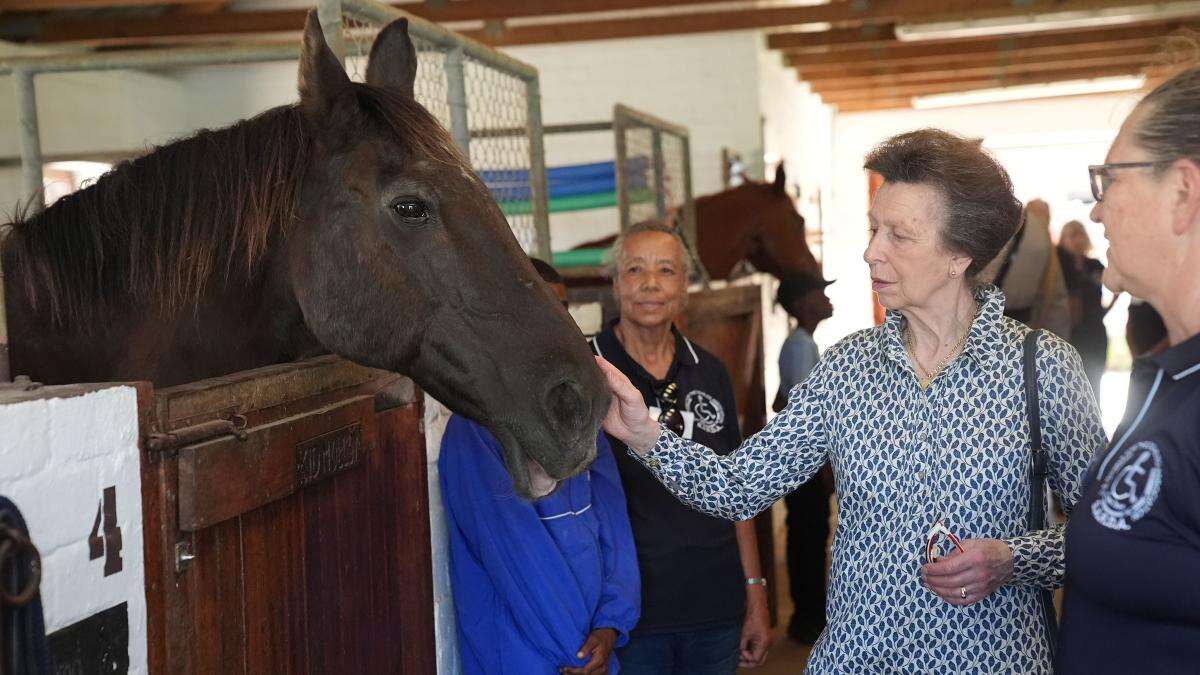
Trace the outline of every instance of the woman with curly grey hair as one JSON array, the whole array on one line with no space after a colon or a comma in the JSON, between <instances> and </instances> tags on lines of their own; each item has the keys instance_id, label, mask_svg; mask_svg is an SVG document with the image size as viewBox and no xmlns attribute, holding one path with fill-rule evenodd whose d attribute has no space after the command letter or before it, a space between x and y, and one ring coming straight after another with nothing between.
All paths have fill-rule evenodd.
<instances>
[{"instance_id":1,"label":"woman with curly grey hair","mask_svg":"<svg viewBox=\"0 0 1200 675\"><path fill-rule=\"evenodd\" d=\"M1114 434L1114 442L1092 462L1085 479L1080 505L1067 530L1067 577L1058 670L1063 673L1194 673L1200 665L1200 400L1200 68L1192 68L1161 84L1140 102L1122 126L1103 164L1089 167L1095 206L1090 217L1103 225L1110 244L1104 282L1113 292L1126 291L1149 302L1163 317L1171 347L1134 362L1126 415Z\"/></svg>"},{"instance_id":2,"label":"woman with curly grey hair","mask_svg":"<svg viewBox=\"0 0 1200 675\"><path fill-rule=\"evenodd\" d=\"M679 499L701 511L733 520L749 519L810 478L829 459L840 501L831 559L826 628L813 650L807 668L812 673L952 672L1049 673L1053 647L1042 592L1062 584L1064 531L1058 526L1029 527L1033 510L1045 515L1045 501L1031 507L1031 438L1023 375L1027 327L1003 315L1003 294L976 277L1017 229L1022 212L1005 170L975 142L931 128L889 138L869 155L864 166L885 178L869 210L871 238L864 254L879 301L888 309L885 324L852 334L827 351L806 380L792 389L788 404L765 429L725 456L683 439L651 420L641 397L620 372L602 363L616 397L604 425ZM1045 479L1067 511L1074 505L1087 460L1107 442L1077 353L1061 339L1035 334L1034 385L1043 452L1048 461Z\"/></svg>"}]
</instances>

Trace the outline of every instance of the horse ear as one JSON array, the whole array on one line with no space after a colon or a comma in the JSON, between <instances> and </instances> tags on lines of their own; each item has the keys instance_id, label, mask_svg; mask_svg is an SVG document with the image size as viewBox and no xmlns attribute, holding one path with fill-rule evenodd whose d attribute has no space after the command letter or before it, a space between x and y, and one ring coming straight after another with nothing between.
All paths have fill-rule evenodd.
<instances>
[{"instance_id":1,"label":"horse ear","mask_svg":"<svg viewBox=\"0 0 1200 675\"><path fill-rule=\"evenodd\" d=\"M372 47L367 67L366 82L371 85L399 92L410 97L413 95L418 59L414 46L408 34L408 20L404 18L390 23L379 33Z\"/></svg>"},{"instance_id":2,"label":"horse ear","mask_svg":"<svg viewBox=\"0 0 1200 675\"><path fill-rule=\"evenodd\" d=\"M309 11L306 22L299 71L300 108L304 117L318 128L329 128L331 115L342 106L355 101L351 82L344 69L326 43L316 11Z\"/></svg>"},{"instance_id":3,"label":"horse ear","mask_svg":"<svg viewBox=\"0 0 1200 675\"><path fill-rule=\"evenodd\" d=\"M786 175L784 165L785 164L781 161L777 166L772 186L773 190L778 193L784 193L786 189Z\"/></svg>"}]
</instances>

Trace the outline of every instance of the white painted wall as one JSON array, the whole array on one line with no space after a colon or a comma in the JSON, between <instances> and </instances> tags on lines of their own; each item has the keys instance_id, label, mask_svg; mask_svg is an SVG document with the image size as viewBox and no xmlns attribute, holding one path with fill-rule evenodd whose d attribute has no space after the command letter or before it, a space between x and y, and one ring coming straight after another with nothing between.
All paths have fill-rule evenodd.
<instances>
[{"instance_id":1,"label":"white painted wall","mask_svg":"<svg viewBox=\"0 0 1200 675\"><path fill-rule=\"evenodd\" d=\"M923 127L939 127L964 135L981 138L1010 171L1019 197L1026 200L1049 191L1061 190L1062 180L1077 185L1080 191L1087 191L1086 162L1079 161L1082 155L1093 155L1092 163L1102 163L1106 140L1112 137L1139 95L1135 94L1111 94L969 106L932 110L911 110L837 115L833 128L834 145L832 202L827 210L825 270L839 281L827 289L834 306L834 317L821 325L815 337L822 346L828 346L851 331L872 325L869 273L861 257L867 243L867 179L861 165L867 152L879 142L895 134ZM1054 216L1079 216L1078 210L1067 213L1065 204ZM1072 151L1057 153L1046 149L1055 143Z\"/></svg>"},{"instance_id":2,"label":"white painted wall","mask_svg":"<svg viewBox=\"0 0 1200 675\"><path fill-rule=\"evenodd\" d=\"M772 179L775 164L784 161L789 189L798 200L798 207L810 231L823 229L822 211L826 208L832 184L832 134L834 115L832 108L823 104L806 83L798 81L794 70L785 66L780 53L766 49L765 44L759 50L759 96L763 126L764 154L767 166L766 178ZM813 252L820 259L821 252L818 247Z\"/></svg>"},{"instance_id":3,"label":"white painted wall","mask_svg":"<svg viewBox=\"0 0 1200 675\"><path fill-rule=\"evenodd\" d=\"M749 159L761 155L757 72L761 38L757 32L742 32L600 41L509 48L504 51L537 67L540 72L544 122L550 124L611 120L613 105L620 102L689 128L691 142L693 190L697 196L721 190L720 148L729 147ZM551 240L554 250L563 250L589 239L615 234L618 228L616 208L553 216ZM611 132L548 136L546 142L548 166L613 160L614 142ZM761 167L750 167L761 177Z\"/></svg>"},{"instance_id":4,"label":"white painted wall","mask_svg":"<svg viewBox=\"0 0 1200 675\"><path fill-rule=\"evenodd\" d=\"M185 81L176 75L126 71L42 74L35 78L42 150L47 156L63 153L93 152L101 155L134 151L188 132L193 128L189 112L193 107ZM0 77L0 157L14 158L19 156L18 127L14 85L11 77ZM19 167L0 167L0 216L8 216L23 195Z\"/></svg>"},{"instance_id":5,"label":"white painted wall","mask_svg":"<svg viewBox=\"0 0 1200 675\"><path fill-rule=\"evenodd\" d=\"M43 577L41 583L47 633L52 633L120 603L128 602L130 673L147 673L146 611L143 560L143 540L136 390L127 386L116 386L84 395L61 398L47 398L8 404L0 402L0 492L20 508L42 558ZM89 560L89 539L105 487L116 486L116 512L123 541L121 547L122 571L104 577L104 558Z\"/></svg>"}]
</instances>

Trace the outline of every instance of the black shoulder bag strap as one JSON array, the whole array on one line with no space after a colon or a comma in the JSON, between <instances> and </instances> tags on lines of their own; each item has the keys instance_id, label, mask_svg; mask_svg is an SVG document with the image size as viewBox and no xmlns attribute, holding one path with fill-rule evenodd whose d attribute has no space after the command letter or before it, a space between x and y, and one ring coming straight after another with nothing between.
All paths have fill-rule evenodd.
<instances>
[{"instance_id":1,"label":"black shoulder bag strap","mask_svg":"<svg viewBox=\"0 0 1200 675\"><path fill-rule=\"evenodd\" d=\"M1038 330L1031 330L1024 339L1023 367L1027 417L1030 436L1031 459L1030 464L1030 499L1028 513L1028 528L1031 533L1046 528L1045 490L1048 473L1047 458L1042 444L1038 386L1036 365ZM1056 652L1057 620L1051 592L1042 588L1039 593L1044 619L1044 627L1052 655Z\"/></svg>"}]
</instances>

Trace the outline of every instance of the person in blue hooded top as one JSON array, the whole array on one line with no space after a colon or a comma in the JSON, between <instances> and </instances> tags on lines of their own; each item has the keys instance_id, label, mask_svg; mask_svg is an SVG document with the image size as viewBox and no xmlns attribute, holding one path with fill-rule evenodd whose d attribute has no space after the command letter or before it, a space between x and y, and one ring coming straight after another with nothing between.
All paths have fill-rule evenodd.
<instances>
[{"instance_id":1,"label":"person in blue hooded top","mask_svg":"<svg viewBox=\"0 0 1200 675\"><path fill-rule=\"evenodd\" d=\"M620 672L614 648L624 645L640 614L640 578L624 493L612 451L603 433L598 433L598 456L587 471L561 482L551 494L530 503L516 496L498 442L483 426L454 414L444 432L438 464L449 538L451 583L457 612L460 657L465 675L564 673L568 675L595 675ZM535 263L544 278L551 274Z\"/></svg>"}]
</instances>

